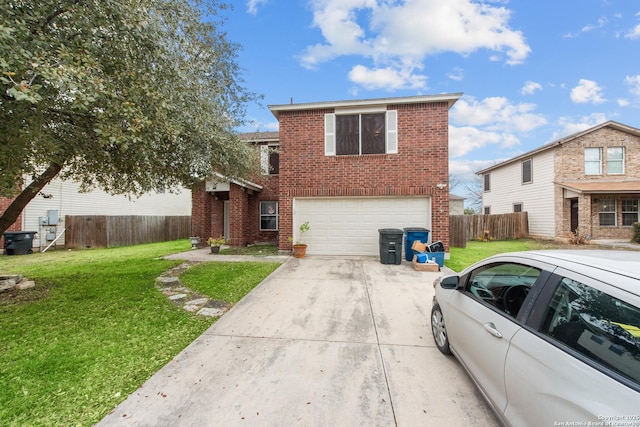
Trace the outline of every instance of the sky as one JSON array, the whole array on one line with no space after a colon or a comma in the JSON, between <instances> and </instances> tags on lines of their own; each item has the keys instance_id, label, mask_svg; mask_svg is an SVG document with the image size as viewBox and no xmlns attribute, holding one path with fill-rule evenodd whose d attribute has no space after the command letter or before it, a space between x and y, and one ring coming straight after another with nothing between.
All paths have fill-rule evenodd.
<instances>
[{"instance_id":1,"label":"sky","mask_svg":"<svg viewBox=\"0 0 640 427\"><path fill-rule=\"evenodd\" d=\"M462 184L451 192L465 196L464 185L477 179L476 171L539 147L549 142L610 120L640 128L640 2L633 0L485 0L312 0L306 1L262 0L235 1L223 28L229 39L241 45L237 58L247 90L263 95L261 103L248 105L246 123L239 131L277 131L279 125L267 106L281 104L460 93L464 94L449 111L449 137L450 175Z\"/></svg>"}]
</instances>

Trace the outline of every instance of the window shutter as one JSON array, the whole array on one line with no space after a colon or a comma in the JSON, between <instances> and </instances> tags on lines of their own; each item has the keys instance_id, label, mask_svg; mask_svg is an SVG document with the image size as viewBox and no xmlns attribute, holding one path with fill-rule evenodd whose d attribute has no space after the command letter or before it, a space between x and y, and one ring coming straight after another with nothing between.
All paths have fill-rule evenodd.
<instances>
[{"instance_id":1,"label":"window shutter","mask_svg":"<svg viewBox=\"0 0 640 427\"><path fill-rule=\"evenodd\" d=\"M386 127L387 131L386 140L386 153L390 154L394 154L398 153L397 128L397 110L388 110L386 113Z\"/></svg>"},{"instance_id":2,"label":"window shutter","mask_svg":"<svg viewBox=\"0 0 640 427\"><path fill-rule=\"evenodd\" d=\"M335 132L335 114L331 113L329 114L325 114L325 156L331 156L336 155L335 140L336 139Z\"/></svg>"},{"instance_id":3,"label":"window shutter","mask_svg":"<svg viewBox=\"0 0 640 427\"><path fill-rule=\"evenodd\" d=\"M269 173L269 147L266 145L261 145L260 148L260 159L262 174L264 175L268 175Z\"/></svg>"}]
</instances>

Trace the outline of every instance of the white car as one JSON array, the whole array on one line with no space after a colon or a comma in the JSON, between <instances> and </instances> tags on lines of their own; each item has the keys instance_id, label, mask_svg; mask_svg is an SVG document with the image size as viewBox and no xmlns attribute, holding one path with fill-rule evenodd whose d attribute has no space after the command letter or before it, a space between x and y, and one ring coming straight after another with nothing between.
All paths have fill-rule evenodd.
<instances>
[{"instance_id":1,"label":"white car","mask_svg":"<svg viewBox=\"0 0 640 427\"><path fill-rule=\"evenodd\" d=\"M640 426L640 252L593 250L550 250L503 254L488 258L455 275L442 276L434 282L435 294L431 317L432 332L438 349L445 354L453 353L465 368L503 423L512 426L606 425Z\"/></svg>"}]
</instances>

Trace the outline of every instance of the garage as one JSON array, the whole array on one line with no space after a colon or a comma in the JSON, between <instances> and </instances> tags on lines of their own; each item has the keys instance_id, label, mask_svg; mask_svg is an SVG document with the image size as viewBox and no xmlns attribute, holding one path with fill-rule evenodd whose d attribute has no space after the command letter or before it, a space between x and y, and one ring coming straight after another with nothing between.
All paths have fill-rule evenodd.
<instances>
[{"instance_id":1,"label":"garage","mask_svg":"<svg viewBox=\"0 0 640 427\"><path fill-rule=\"evenodd\" d=\"M363 197L341 198L294 198L294 229L298 238L299 225L308 221L311 229L304 236L303 242L308 244L307 254L316 255L379 255L379 229L386 228L424 227L431 230L431 197Z\"/></svg>"}]
</instances>

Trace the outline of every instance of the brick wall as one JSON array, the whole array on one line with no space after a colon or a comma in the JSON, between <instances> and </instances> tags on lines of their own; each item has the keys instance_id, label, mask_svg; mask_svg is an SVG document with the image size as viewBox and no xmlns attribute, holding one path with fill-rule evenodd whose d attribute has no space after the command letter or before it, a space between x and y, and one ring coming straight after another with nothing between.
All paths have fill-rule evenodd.
<instances>
[{"instance_id":1,"label":"brick wall","mask_svg":"<svg viewBox=\"0 0 640 427\"><path fill-rule=\"evenodd\" d=\"M20 213L17 219L6 231L21 231L22 225L22 213ZM13 200L8 198L0 197L0 214L1 216L4 212L10 205ZM2 234L0 234L0 250L4 250L4 238Z\"/></svg>"},{"instance_id":2,"label":"brick wall","mask_svg":"<svg viewBox=\"0 0 640 427\"><path fill-rule=\"evenodd\" d=\"M597 181L610 182L632 180L640 180L640 137L608 127L603 127L559 146L556 150L554 158L555 176L555 181L564 182ZM595 239L626 239L631 237L631 226L622 226L621 199L640 199L640 194L611 195L581 194L578 196L579 224L582 232L588 234ZM570 230L570 207L569 200L564 198L564 192L557 186L555 192L556 200L556 236L562 237L567 236ZM607 170L606 147L625 147L625 173L621 175L608 175ZM584 175L584 151L585 147L602 147L602 175ZM617 226L599 226L599 201L604 198L617 200Z\"/></svg>"},{"instance_id":3,"label":"brick wall","mask_svg":"<svg viewBox=\"0 0 640 427\"><path fill-rule=\"evenodd\" d=\"M291 248L286 236L292 236L292 201L294 197L348 196L382 196L419 195L432 197L432 239L442 241L448 251L449 233L449 195L448 188L439 189L435 186L440 183L448 183L448 104L444 102L404 105L388 105L388 109L398 111L398 154L391 154L356 156L324 156L324 114L333 113L334 109L317 109L298 111L281 111L280 116L280 196L279 200L280 220L279 248L284 249Z\"/></svg>"}]
</instances>

